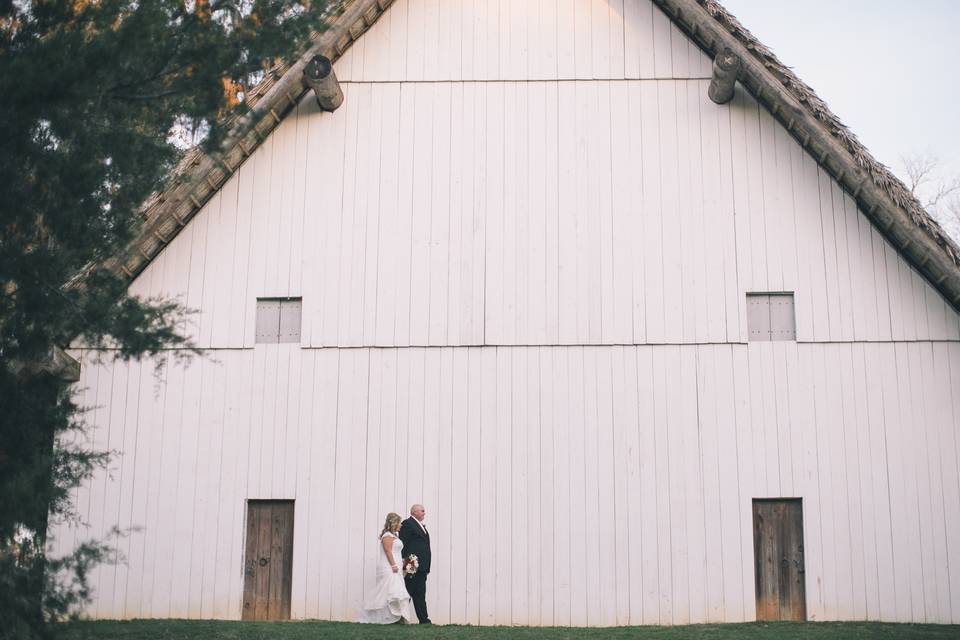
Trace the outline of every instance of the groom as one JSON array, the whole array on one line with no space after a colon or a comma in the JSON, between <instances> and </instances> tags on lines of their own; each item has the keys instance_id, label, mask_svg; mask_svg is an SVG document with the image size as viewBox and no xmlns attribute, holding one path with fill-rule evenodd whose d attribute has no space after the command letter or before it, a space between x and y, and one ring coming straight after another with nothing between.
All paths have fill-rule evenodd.
<instances>
[{"instance_id":1,"label":"groom","mask_svg":"<svg viewBox=\"0 0 960 640\"><path fill-rule=\"evenodd\" d=\"M424 506L415 503L410 510L411 517L403 521L399 531L399 536L403 544L403 552L405 556L416 555L418 559L419 567L416 573L404 580L408 592L411 597L420 624L432 624L428 616L425 598L426 590L426 581L430 570L431 560L430 537L423 523L425 512Z\"/></svg>"}]
</instances>

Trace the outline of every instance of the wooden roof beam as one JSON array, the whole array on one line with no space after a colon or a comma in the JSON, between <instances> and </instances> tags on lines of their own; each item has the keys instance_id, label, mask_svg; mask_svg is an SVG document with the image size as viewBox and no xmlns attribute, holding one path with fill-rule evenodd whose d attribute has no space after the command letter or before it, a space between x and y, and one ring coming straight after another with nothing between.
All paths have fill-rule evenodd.
<instances>
[{"instance_id":1,"label":"wooden roof beam","mask_svg":"<svg viewBox=\"0 0 960 640\"><path fill-rule=\"evenodd\" d=\"M317 54L304 66L303 75L305 84L312 90L321 109L330 112L334 111L343 103L344 95L334 71L332 60L321 54Z\"/></svg>"},{"instance_id":2,"label":"wooden roof beam","mask_svg":"<svg viewBox=\"0 0 960 640\"><path fill-rule=\"evenodd\" d=\"M708 91L709 98L717 104L724 104L730 101L734 95L735 84L738 78L742 64L741 58L728 47L715 55L712 67L712 76Z\"/></svg>"},{"instance_id":3,"label":"wooden roof beam","mask_svg":"<svg viewBox=\"0 0 960 640\"><path fill-rule=\"evenodd\" d=\"M49 375L66 382L77 382L80 378L80 363L59 346L51 346L44 355L35 360L27 362L11 361L8 365L11 371L19 377L26 378L42 375Z\"/></svg>"}]
</instances>

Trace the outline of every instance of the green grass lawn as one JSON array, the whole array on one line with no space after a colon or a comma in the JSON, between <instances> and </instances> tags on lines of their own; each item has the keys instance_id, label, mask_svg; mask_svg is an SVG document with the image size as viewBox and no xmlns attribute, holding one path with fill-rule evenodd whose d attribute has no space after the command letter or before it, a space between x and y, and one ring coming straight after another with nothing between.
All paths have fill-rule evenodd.
<instances>
[{"instance_id":1,"label":"green grass lawn","mask_svg":"<svg viewBox=\"0 0 960 640\"><path fill-rule=\"evenodd\" d=\"M572 628L475 627L455 625L424 627L395 625L383 626L317 621L295 622L256 622L157 620L136 620L132 621L84 621L65 625L64 638L78 640L89 638L127 640L141 639L162 640L315 640L319 639L378 640L383 638L461 640L524 639L568 640L578 639L645 640L753 640L888 639L895 640L932 639L960 639L960 625L917 625L855 622L847 623L758 623L664 627Z\"/></svg>"}]
</instances>

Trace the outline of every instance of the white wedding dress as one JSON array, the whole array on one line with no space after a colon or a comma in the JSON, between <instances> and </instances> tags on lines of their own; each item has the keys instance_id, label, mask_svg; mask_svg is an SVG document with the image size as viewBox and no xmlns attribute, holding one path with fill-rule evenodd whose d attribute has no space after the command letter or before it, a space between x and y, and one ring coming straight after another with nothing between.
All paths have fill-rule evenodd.
<instances>
[{"instance_id":1,"label":"white wedding dress","mask_svg":"<svg viewBox=\"0 0 960 640\"><path fill-rule=\"evenodd\" d=\"M403 619L406 623L415 624L417 620L413 604L404 584L402 555L403 543L395 534L386 531L378 542L376 576L376 584L368 593L364 603L364 610L359 614L358 623L391 624ZM394 573L382 547L382 539L385 535L394 538L392 549L393 563L399 567L400 571Z\"/></svg>"}]
</instances>

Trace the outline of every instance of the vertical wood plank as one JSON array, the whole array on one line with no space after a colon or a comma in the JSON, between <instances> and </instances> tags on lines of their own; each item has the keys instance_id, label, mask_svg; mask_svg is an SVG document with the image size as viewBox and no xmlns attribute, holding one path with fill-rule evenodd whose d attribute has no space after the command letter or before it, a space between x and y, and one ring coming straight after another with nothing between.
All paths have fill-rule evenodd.
<instances>
[{"instance_id":1,"label":"vertical wood plank","mask_svg":"<svg viewBox=\"0 0 960 640\"><path fill-rule=\"evenodd\" d=\"M380 142L381 182L379 189L380 198L376 264L375 330L372 339L373 345L395 345L395 328L398 310L397 254L402 240L400 234L400 205L399 200L400 188L399 179L401 171L400 122L401 113L400 106L401 86L392 82L377 89L381 96L382 126Z\"/></svg>"},{"instance_id":2,"label":"vertical wood plank","mask_svg":"<svg viewBox=\"0 0 960 640\"><path fill-rule=\"evenodd\" d=\"M596 248L598 267L599 300L598 301L599 320L598 342L609 344L614 340L615 330L613 228L612 195L612 139L614 134L612 127L611 83L598 83L596 100L598 117L594 127L595 132L591 146L591 181L595 214L598 218Z\"/></svg>"},{"instance_id":3,"label":"vertical wood plank","mask_svg":"<svg viewBox=\"0 0 960 640\"><path fill-rule=\"evenodd\" d=\"M632 164L631 159L631 137L636 126L630 114L630 89L628 83L614 81L610 86L610 133L611 139L610 178L611 201L610 244L610 297L609 312L612 316L609 328L604 336L606 343L629 344L634 343L634 285L636 276L634 270L636 246L639 242L639 236L635 234L636 203L640 202L634 191L642 183L635 177L635 167L642 167L642 163Z\"/></svg>"},{"instance_id":4,"label":"vertical wood plank","mask_svg":"<svg viewBox=\"0 0 960 640\"><path fill-rule=\"evenodd\" d=\"M617 540L618 570L617 576L618 592L618 624L636 624L643 621L643 534L641 502L640 431L638 377L636 347L620 347L615 353L613 363L614 422L618 437L614 447L618 463L616 474L618 493L617 511L618 519Z\"/></svg>"},{"instance_id":5,"label":"vertical wood plank","mask_svg":"<svg viewBox=\"0 0 960 640\"><path fill-rule=\"evenodd\" d=\"M898 619L909 619L912 613L911 590L911 570L908 553L904 552L909 542L909 529L911 525L905 518L907 510L906 482L902 452L905 446L902 431L900 399L896 389L902 366L899 350L893 345L882 345L882 350L887 357L893 356L894 367L886 366L881 373L881 386L886 452L885 466L888 470L889 507L891 531L895 608L891 610L891 617Z\"/></svg>"},{"instance_id":6,"label":"vertical wood plank","mask_svg":"<svg viewBox=\"0 0 960 640\"><path fill-rule=\"evenodd\" d=\"M653 349L652 365L654 401L654 441L656 481L652 486L667 488L656 492L653 514L656 525L656 564L658 575L655 603L658 624L672 624L674 620L673 605L674 583L673 561L674 552L672 511L671 504L676 499L672 490L670 461L668 395L668 388L676 383L678 365L675 361L677 347Z\"/></svg>"},{"instance_id":7,"label":"vertical wood plank","mask_svg":"<svg viewBox=\"0 0 960 640\"><path fill-rule=\"evenodd\" d=\"M505 213L504 209L505 117L504 97L505 87L500 83L485 84L486 102L486 163L487 167L485 196L486 210L485 274L484 317L484 344L503 344L505 316L503 305L504 277L513 277L514 273L506 273L503 265L504 259Z\"/></svg>"},{"instance_id":8,"label":"vertical wood plank","mask_svg":"<svg viewBox=\"0 0 960 640\"><path fill-rule=\"evenodd\" d=\"M449 345L448 315L450 272L450 213L451 190L450 178L451 156L451 116L452 101L450 84L438 84L434 96L435 110L432 161L435 168L432 178L429 261L429 307L427 345Z\"/></svg>"},{"instance_id":9,"label":"vertical wood plank","mask_svg":"<svg viewBox=\"0 0 960 640\"><path fill-rule=\"evenodd\" d=\"M511 579L513 556L511 543L512 527L508 526L511 510L511 469L512 457L511 453L512 415L512 387L514 382L511 355L514 349L506 347L498 347L496 354L496 386L495 441L495 461L494 468L495 478L491 483L495 491L493 524L496 531L490 539L495 541L496 547L497 566L492 572L493 599L494 609L491 613L493 619L498 620L501 616L510 621L513 598Z\"/></svg>"},{"instance_id":10,"label":"vertical wood plank","mask_svg":"<svg viewBox=\"0 0 960 640\"><path fill-rule=\"evenodd\" d=\"M369 131L357 141L369 148L364 155L363 164L357 167L363 179L363 198L357 198L363 201L362 245L357 249L362 261L362 268L356 279L356 285L362 296L362 303L356 311L358 315L352 322L356 324L361 344L370 345L376 338L377 319L378 269L381 250L379 233L380 219L383 215L381 189L391 184L384 176L385 163L383 158L384 144L390 137L384 135L385 116L384 111L389 105L380 86L370 84L370 90L366 97L368 101L367 109L360 114L361 127ZM391 170L390 164L386 164L386 171Z\"/></svg>"},{"instance_id":11,"label":"vertical wood plank","mask_svg":"<svg viewBox=\"0 0 960 640\"><path fill-rule=\"evenodd\" d=\"M521 204L526 170L522 142L518 139L521 129L518 121L522 115L517 113L519 105L517 86L515 82L503 83L503 120L502 203L500 207L502 216L499 240L502 264L501 285L490 293L500 298L499 344L513 345L526 342L528 338L526 331L520 329L526 314L526 301L521 297L527 276L518 248L527 241L527 212Z\"/></svg>"},{"instance_id":12,"label":"vertical wood plank","mask_svg":"<svg viewBox=\"0 0 960 640\"><path fill-rule=\"evenodd\" d=\"M535 516L535 527L530 533L537 532L537 543L534 548L539 550L539 576L532 575L531 579L538 582L539 602L531 598L531 604L534 614L531 624L553 625L555 616L554 601L557 582L554 570L556 554L556 544L562 516L558 514L555 496L555 487L558 465L556 455L556 430L557 418L555 412L558 399L555 393L554 349L541 347L536 350L536 374L538 378L538 395L535 399L539 422L539 470L540 484L538 494L539 502Z\"/></svg>"},{"instance_id":13,"label":"vertical wood plank","mask_svg":"<svg viewBox=\"0 0 960 640\"><path fill-rule=\"evenodd\" d=\"M470 159L467 149L472 142L468 125L468 116L465 112L468 106L465 102L465 88L462 83L451 87L450 104L449 212L448 279L447 306L445 310L448 341L450 345L469 344L470 336L467 327L470 311L470 284L471 254L468 248L474 235L472 223L472 199L468 200L465 196L471 184L472 177L468 170Z\"/></svg>"},{"instance_id":14,"label":"vertical wood plank","mask_svg":"<svg viewBox=\"0 0 960 640\"><path fill-rule=\"evenodd\" d=\"M569 348L543 349L544 362L551 374L552 396L555 400L552 428L552 438L554 469L554 479L552 499L558 525L566 514L570 513L571 501L569 464L570 460L570 416L569 367L568 362ZM556 552L550 559L550 572L555 579L552 597L552 614L551 623L557 625L569 625L571 618L571 597L572 581L570 572L566 571L566 562ZM556 551L569 548L572 538L570 526L556 526L553 547Z\"/></svg>"},{"instance_id":15,"label":"vertical wood plank","mask_svg":"<svg viewBox=\"0 0 960 640\"><path fill-rule=\"evenodd\" d=\"M901 444L896 450L902 472L904 502L898 515L906 537L906 545L898 548L898 554L904 561L909 570L909 602L912 619L918 620L925 619L926 605L924 594L923 529L929 530L929 523L924 521L922 505L918 487L921 468L918 464L916 450L922 446L922 436L914 433L915 429L923 430L923 418L920 409L913 404L916 396L906 393L900 394L900 407L899 424ZM910 355L913 345L906 343L894 344L898 387L905 380L910 381L912 376L920 374L914 370ZM906 388L910 389L910 382L906 382Z\"/></svg>"},{"instance_id":16,"label":"vertical wood plank","mask_svg":"<svg viewBox=\"0 0 960 640\"><path fill-rule=\"evenodd\" d=\"M577 308L577 342L581 344L598 344L601 338L599 231L599 219L593 212L595 205L596 157L590 142L593 136L594 114L597 108L597 94L590 82L574 82L576 149L577 168L575 178L577 184L575 217L577 264L576 274Z\"/></svg>"},{"instance_id":17,"label":"vertical wood plank","mask_svg":"<svg viewBox=\"0 0 960 640\"><path fill-rule=\"evenodd\" d=\"M606 347L596 348L596 369L597 463L598 514L601 521L613 523L613 526L599 528L600 561L598 565L600 573L600 624L617 625L621 586L618 567L629 564L627 558L620 554L624 549L618 548L617 521L618 490L616 472L617 461L615 453L616 431L613 412L613 349Z\"/></svg>"},{"instance_id":18,"label":"vertical wood plank","mask_svg":"<svg viewBox=\"0 0 960 640\"><path fill-rule=\"evenodd\" d=\"M575 178L576 170L576 152L575 141L570 133L575 121L574 101L575 93L574 83L560 82L558 89L558 210L557 219L558 241L558 331L560 344L576 343L578 338L578 313L584 313L577 307L577 279L576 211L577 185Z\"/></svg>"},{"instance_id":19,"label":"vertical wood plank","mask_svg":"<svg viewBox=\"0 0 960 640\"><path fill-rule=\"evenodd\" d=\"M483 511L484 502L482 466L484 462L482 446L483 439L484 411L490 411L486 398L487 388L486 358L482 349L470 348L467 353L467 380L468 406L479 410L470 411L466 417L466 435L464 439L468 454L466 491L469 513L480 513L481 522L477 529L487 532L483 517L487 514ZM479 623L481 607L481 571L479 554L467 554L465 560L466 568L465 619L472 624Z\"/></svg>"},{"instance_id":20,"label":"vertical wood plank","mask_svg":"<svg viewBox=\"0 0 960 640\"><path fill-rule=\"evenodd\" d=\"M248 507L246 521L244 569L243 609L242 616L243 620L254 620L256 615L256 580L255 575L257 564L257 543L259 539L259 522L260 510Z\"/></svg>"},{"instance_id":21,"label":"vertical wood plank","mask_svg":"<svg viewBox=\"0 0 960 640\"><path fill-rule=\"evenodd\" d=\"M499 349L481 349L479 353L480 367L480 410L479 439L475 444L479 445L478 510L480 518L479 534L482 539L496 540L496 454L497 450L498 380L497 358ZM479 561L475 566L477 573L477 591L475 596L478 608L478 623L483 624L491 624L495 621L496 607L496 571L482 570Z\"/></svg>"},{"instance_id":22,"label":"vertical wood plank","mask_svg":"<svg viewBox=\"0 0 960 640\"><path fill-rule=\"evenodd\" d=\"M624 11L624 0L609 0L609 7L609 76L612 80L625 78L625 50L624 46L625 36Z\"/></svg>"},{"instance_id":23,"label":"vertical wood plank","mask_svg":"<svg viewBox=\"0 0 960 640\"><path fill-rule=\"evenodd\" d=\"M537 424L531 421L529 411L530 397L537 395L536 381L530 379L529 362L536 358L536 350L524 347L517 347L510 350L510 363L512 380L510 410L511 431L509 441L510 475L510 529L512 533L510 543L511 562L510 589L510 619L513 624L530 625L531 609L531 584L530 567L532 558L530 529L536 524L531 520L530 497L533 492L530 454L538 449L528 447L530 434L537 432Z\"/></svg>"},{"instance_id":24,"label":"vertical wood plank","mask_svg":"<svg viewBox=\"0 0 960 640\"><path fill-rule=\"evenodd\" d=\"M573 26L572 39L567 42L573 42L574 60L573 77L577 79L592 79L594 76L592 19L591 21L592 0L588 1L579 0L574 2L572 8Z\"/></svg>"},{"instance_id":25,"label":"vertical wood plank","mask_svg":"<svg viewBox=\"0 0 960 640\"><path fill-rule=\"evenodd\" d=\"M466 537L453 535L453 531L468 527L472 512L469 491L469 477L477 465L468 448L470 413L477 414L479 407L470 402L473 398L473 389L479 389L478 380L471 380L470 359L476 353L469 349L453 349L452 354L452 368L451 377L452 391L450 429L451 435L450 470L450 529L449 586L450 600L449 621L454 624L465 624L469 619L467 607L468 597L468 580L471 576L468 570L468 558L470 554L466 542Z\"/></svg>"},{"instance_id":26,"label":"vertical wood plank","mask_svg":"<svg viewBox=\"0 0 960 640\"><path fill-rule=\"evenodd\" d=\"M556 0L557 14L556 22L557 28L556 32L557 52L557 80L569 80L579 77L577 73L576 44L575 36L576 28L574 9L577 0Z\"/></svg>"},{"instance_id":27,"label":"vertical wood plank","mask_svg":"<svg viewBox=\"0 0 960 640\"><path fill-rule=\"evenodd\" d=\"M548 184L555 184L555 180L549 180L547 174L550 169L547 153L547 140L556 138L556 129L549 130L547 120L544 116L547 109L547 83L532 83L523 91L530 94L524 119L527 131L526 141L528 174L527 185L528 235L526 247L520 250L528 265L527 292L525 298L527 305L527 330L519 332L527 344L546 344L548 339L548 318L555 318L556 307L548 308L547 274L550 269L547 265L550 251L548 247Z\"/></svg>"},{"instance_id":28,"label":"vertical wood plank","mask_svg":"<svg viewBox=\"0 0 960 640\"><path fill-rule=\"evenodd\" d=\"M257 565L254 581L253 605L254 611L253 620L269 620L270 588L270 574L272 568L269 563L270 559L273 511L271 503L265 503L257 507L260 513L257 522L257 528L254 532L256 546L254 553L254 559Z\"/></svg>"},{"instance_id":29,"label":"vertical wood plank","mask_svg":"<svg viewBox=\"0 0 960 640\"><path fill-rule=\"evenodd\" d=\"M592 73L589 77L596 79L608 79L613 77L611 66L611 50L614 45L614 39L611 30L610 14L612 9L613 0L591 0L589 10L590 36L592 47L591 55Z\"/></svg>"},{"instance_id":30,"label":"vertical wood plank","mask_svg":"<svg viewBox=\"0 0 960 640\"><path fill-rule=\"evenodd\" d=\"M364 183L364 174L370 160L369 126L372 88L371 84L358 84L353 87L351 105L347 107L348 124L347 131L348 140L357 142L346 147L344 161L343 226L341 230L341 293L338 318L339 331L337 344L343 346L359 346L363 344L366 253L368 187Z\"/></svg>"},{"instance_id":31,"label":"vertical wood plank","mask_svg":"<svg viewBox=\"0 0 960 640\"><path fill-rule=\"evenodd\" d=\"M664 12L651 4L652 20L653 64L653 78L673 78L673 57L671 41L672 32L670 19Z\"/></svg>"},{"instance_id":32,"label":"vertical wood plank","mask_svg":"<svg viewBox=\"0 0 960 640\"><path fill-rule=\"evenodd\" d=\"M681 214L680 208L679 145L677 113L678 101L676 83L661 83L658 106L660 127L659 150L660 180L662 184L661 199L662 233L660 241L662 249L664 336L666 342L677 344L683 340L682 236L679 222Z\"/></svg>"},{"instance_id":33,"label":"vertical wood plank","mask_svg":"<svg viewBox=\"0 0 960 640\"><path fill-rule=\"evenodd\" d=\"M908 349L909 381L910 392L913 397L913 408L912 415L915 429L919 428L914 441L913 458L916 482L916 500L919 512L918 525L924 620L944 619L940 612L939 589L946 585L938 582L939 563L937 558L939 526L942 520L936 516L942 512L942 505L936 505L935 497L939 483L932 480L934 476L939 474L939 457L930 455L931 432L936 433L930 415L937 402L928 405L924 400L924 380L927 375L927 364L924 360L927 345L911 344Z\"/></svg>"},{"instance_id":34,"label":"vertical wood plank","mask_svg":"<svg viewBox=\"0 0 960 640\"><path fill-rule=\"evenodd\" d=\"M681 79L691 78L689 41L672 20L670 20L670 52L672 64L672 73L671 77Z\"/></svg>"},{"instance_id":35,"label":"vertical wood plank","mask_svg":"<svg viewBox=\"0 0 960 640\"><path fill-rule=\"evenodd\" d=\"M721 193L725 179L729 180L721 168L721 149L719 121L727 108L714 106L706 94L706 82L692 82L689 86L692 115L699 124L699 136L692 140L695 146L689 150L694 163L694 168L701 181L702 194L699 224L695 223L700 280L707 293L705 300L699 302L696 318L698 341L721 342L726 341L728 334L726 326L728 302L737 297L735 292L726 290L726 277L728 272L725 263L725 254L727 250L727 229L732 227L732 219L727 217L727 208L723 206ZM730 147L728 142L724 152Z\"/></svg>"},{"instance_id":36,"label":"vertical wood plank","mask_svg":"<svg viewBox=\"0 0 960 640\"><path fill-rule=\"evenodd\" d=\"M283 619L284 603L284 591L283 587L284 575L284 548L283 544L285 536L286 510L278 503L273 503L270 518L268 549L270 564L266 567L270 570L264 572L268 577L267 611L265 619ZM286 601L287 607L290 601Z\"/></svg>"},{"instance_id":37,"label":"vertical wood plank","mask_svg":"<svg viewBox=\"0 0 960 640\"><path fill-rule=\"evenodd\" d=\"M664 270L665 266L664 257L665 248L662 238L663 212L658 151L662 134L659 104L660 82L644 82L639 84L642 150L642 192L643 266L645 313L644 325L647 343L663 342L666 338L665 315Z\"/></svg>"},{"instance_id":38,"label":"vertical wood plank","mask_svg":"<svg viewBox=\"0 0 960 640\"><path fill-rule=\"evenodd\" d=\"M831 179L831 197L833 213L834 232L835 236L834 241L837 262L836 266L840 303L841 325L840 340L849 341L854 338L854 305L856 301L852 292L847 235L846 213L843 201L844 197L839 185Z\"/></svg>"},{"instance_id":39,"label":"vertical wood plank","mask_svg":"<svg viewBox=\"0 0 960 640\"><path fill-rule=\"evenodd\" d=\"M445 348L439 352L439 364L437 368L439 400L436 446L437 465L436 474L433 479L438 517L434 518L435 525L432 530L438 533L438 556L442 568L437 572L435 586L440 597L440 619L451 620L452 608L452 601L459 598L463 592L462 585L458 585L459 593L455 594L451 587L453 559L452 550L454 538L458 538L463 525L454 522L454 493L464 486L462 482L457 486L453 483L454 475L452 455L454 435L452 427L454 410L454 393L456 369L454 360L455 349Z\"/></svg>"},{"instance_id":40,"label":"vertical wood plank","mask_svg":"<svg viewBox=\"0 0 960 640\"><path fill-rule=\"evenodd\" d=\"M634 347L637 370L638 416L637 428L639 442L649 444L640 447L639 485L640 493L638 502L640 523L641 557L641 572L638 586L641 592L640 604L641 619L644 624L659 624L661 620L659 596L661 592L660 550L668 545L669 539L660 539L660 493L656 488L661 473L659 468L662 443L658 446L658 437L663 438L662 429L658 428L658 420L662 414L663 400L654 373L658 360L654 357L657 350L652 348Z\"/></svg>"},{"instance_id":41,"label":"vertical wood plank","mask_svg":"<svg viewBox=\"0 0 960 640\"><path fill-rule=\"evenodd\" d=\"M400 134L399 147L400 151L398 179L399 189L396 232L398 238L394 271L396 282L396 298L394 333L394 344L398 346L411 344L412 266L412 243L414 195L414 179L415 171L423 170L415 163L420 158L416 155L418 145L423 145L416 140L423 137L422 126L418 130L415 119L415 111L417 86L403 83L400 87Z\"/></svg>"},{"instance_id":42,"label":"vertical wood plank","mask_svg":"<svg viewBox=\"0 0 960 640\"><path fill-rule=\"evenodd\" d=\"M689 618L691 623L701 623L718 619L716 609L722 615L722 606L716 606L723 596L721 577L723 555L719 484L720 465L717 414L718 392L716 380L715 351L709 347L696 347L694 355L694 372L693 391L696 395L695 410L696 429L688 435L683 448L684 453L682 462L688 479L687 498L684 506L689 519L688 534L689 554L687 572L689 579ZM708 534L707 522L711 523L712 534Z\"/></svg>"},{"instance_id":43,"label":"vertical wood plank","mask_svg":"<svg viewBox=\"0 0 960 640\"><path fill-rule=\"evenodd\" d=\"M936 419L937 423L936 439L941 459L942 494L944 525L947 531L957 531L960 526L960 451L957 432L953 427L960 418L960 401L954 392L952 402L939 403ZM932 391L942 398L960 383L960 349L956 344L944 349L933 349L933 377L935 381ZM955 588L959 581L955 569L960 561L960 546L953 536L947 539L946 557L950 568L949 583L949 606L951 621L960 611L960 589Z\"/></svg>"},{"instance_id":44,"label":"vertical wood plank","mask_svg":"<svg viewBox=\"0 0 960 640\"><path fill-rule=\"evenodd\" d=\"M406 67L410 42L407 28L410 0L397 0L385 13L384 18L389 18L390 30L389 80L394 81L406 79Z\"/></svg>"}]
</instances>

